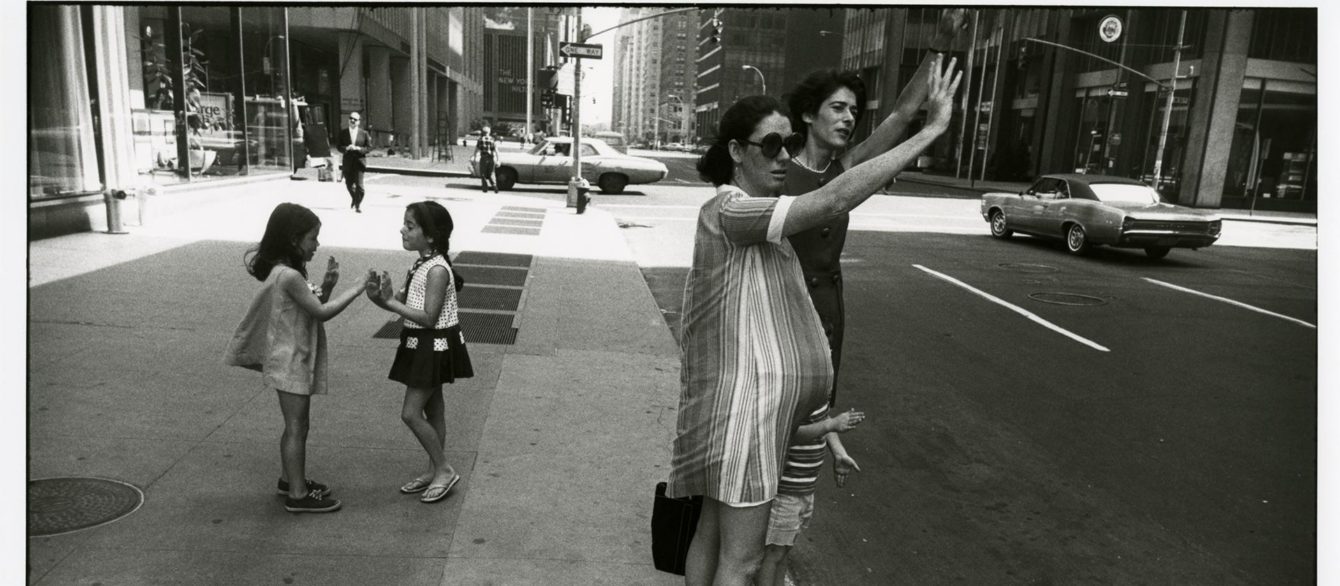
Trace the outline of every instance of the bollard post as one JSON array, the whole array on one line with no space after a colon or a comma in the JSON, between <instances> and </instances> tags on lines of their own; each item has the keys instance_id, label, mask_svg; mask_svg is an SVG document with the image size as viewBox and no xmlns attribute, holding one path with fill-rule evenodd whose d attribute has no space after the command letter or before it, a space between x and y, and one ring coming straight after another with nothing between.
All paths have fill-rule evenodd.
<instances>
[{"instance_id":1,"label":"bollard post","mask_svg":"<svg viewBox=\"0 0 1340 586\"><path fill-rule=\"evenodd\" d=\"M106 210L107 228L107 233L112 234L127 234L122 225L121 206L122 202L127 196L125 191L117 189L104 190L104 201Z\"/></svg>"}]
</instances>

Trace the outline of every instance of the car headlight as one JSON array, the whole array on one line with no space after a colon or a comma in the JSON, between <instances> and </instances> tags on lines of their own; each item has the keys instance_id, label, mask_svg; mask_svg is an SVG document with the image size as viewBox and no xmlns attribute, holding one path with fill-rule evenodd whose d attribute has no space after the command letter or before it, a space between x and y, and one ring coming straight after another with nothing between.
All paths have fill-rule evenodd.
<instances>
[{"instance_id":1,"label":"car headlight","mask_svg":"<svg viewBox=\"0 0 1340 586\"><path fill-rule=\"evenodd\" d=\"M1209 227L1209 234L1213 236L1219 235L1221 230L1221 220L1215 220L1210 222Z\"/></svg>"},{"instance_id":2,"label":"car headlight","mask_svg":"<svg viewBox=\"0 0 1340 586\"><path fill-rule=\"evenodd\" d=\"M1134 219L1129 217L1124 217L1122 224L1122 231L1129 231L1134 227L1135 221Z\"/></svg>"}]
</instances>

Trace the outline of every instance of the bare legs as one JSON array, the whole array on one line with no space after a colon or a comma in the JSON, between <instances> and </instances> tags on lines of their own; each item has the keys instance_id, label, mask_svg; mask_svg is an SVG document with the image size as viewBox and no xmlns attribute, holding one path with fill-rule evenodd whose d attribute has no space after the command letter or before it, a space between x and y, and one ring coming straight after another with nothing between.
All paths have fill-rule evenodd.
<instances>
[{"instance_id":1,"label":"bare legs","mask_svg":"<svg viewBox=\"0 0 1340 586\"><path fill-rule=\"evenodd\" d=\"M277 391L285 426L281 438L280 446L283 475L289 486L289 498L300 499L308 495L305 473L306 442L309 428L310 396L300 395Z\"/></svg>"},{"instance_id":2,"label":"bare legs","mask_svg":"<svg viewBox=\"0 0 1340 586\"><path fill-rule=\"evenodd\" d=\"M432 388L419 388L407 387L402 408L401 419L415 436L427 453L430 460L430 470L420 478L432 478L432 484L445 484L455 475L455 471L445 460L444 449L446 429L445 424L445 403L440 385Z\"/></svg>"},{"instance_id":3,"label":"bare legs","mask_svg":"<svg viewBox=\"0 0 1340 586\"><path fill-rule=\"evenodd\" d=\"M749 507L732 507L707 496L687 558L685 582L689 585L751 586L764 555L764 543L772 502Z\"/></svg>"}]
</instances>

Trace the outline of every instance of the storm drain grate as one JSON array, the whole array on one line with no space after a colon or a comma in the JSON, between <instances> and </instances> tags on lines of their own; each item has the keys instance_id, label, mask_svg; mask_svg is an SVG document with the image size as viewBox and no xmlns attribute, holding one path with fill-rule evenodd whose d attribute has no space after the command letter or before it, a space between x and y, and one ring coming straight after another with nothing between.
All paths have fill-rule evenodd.
<instances>
[{"instance_id":1,"label":"storm drain grate","mask_svg":"<svg viewBox=\"0 0 1340 586\"><path fill-rule=\"evenodd\" d=\"M1075 306L1099 306L1107 304L1107 300L1097 297L1087 295L1059 292L1038 292L1027 295L1031 299L1041 302L1060 305Z\"/></svg>"},{"instance_id":2,"label":"storm drain grate","mask_svg":"<svg viewBox=\"0 0 1340 586\"><path fill-rule=\"evenodd\" d=\"M27 528L29 536L51 536L91 528L111 522L132 513L143 504L143 493L135 486L119 481L86 477L70 477L33 480L28 483L28 505Z\"/></svg>"},{"instance_id":3,"label":"storm drain grate","mask_svg":"<svg viewBox=\"0 0 1340 586\"><path fill-rule=\"evenodd\" d=\"M503 344L507 345L514 344L517 333L517 329L512 326L514 314L477 313L465 311L459 312L460 325L467 343ZM396 320L385 323L374 335L373 338L392 339L398 339L402 328L402 321Z\"/></svg>"},{"instance_id":4,"label":"storm drain grate","mask_svg":"<svg viewBox=\"0 0 1340 586\"><path fill-rule=\"evenodd\" d=\"M538 220L524 219L509 217L495 217L490 221L489 226L501 226L505 225L531 227L539 228L543 226L543 220Z\"/></svg>"},{"instance_id":5,"label":"storm drain grate","mask_svg":"<svg viewBox=\"0 0 1340 586\"><path fill-rule=\"evenodd\" d=\"M467 265L478 265L520 267L529 267L532 261L532 255L469 251L460 253L454 260L454 264Z\"/></svg>"},{"instance_id":6,"label":"storm drain grate","mask_svg":"<svg viewBox=\"0 0 1340 586\"><path fill-rule=\"evenodd\" d=\"M547 212L545 208L519 206L501 206L499 210L504 211L530 213L538 213L542 214Z\"/></svg>"}]
</instances>

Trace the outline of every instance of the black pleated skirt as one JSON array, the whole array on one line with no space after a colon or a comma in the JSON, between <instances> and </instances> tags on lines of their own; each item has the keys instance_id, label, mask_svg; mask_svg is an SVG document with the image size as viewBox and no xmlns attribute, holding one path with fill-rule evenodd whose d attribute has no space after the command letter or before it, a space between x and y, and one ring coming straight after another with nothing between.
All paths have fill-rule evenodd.
<instances>
[{"instance_id":1,"label":"black pleated skirt","mask_svg":"<svg viewBox=\"0 0 1340 586\"><path fill-rule=\"evenodd\" d=\"M453 382L459 378L470 378L474 374L461 328L457 325L444 329L403 328L400 337L400 341L388 378L411 387L420 388L431 387ZM446 339L448 348L441 351L434 350L434 339ZM406 343L411 337L417 339L416 348L407 348Z\"/></svg>"}]
</instances>

